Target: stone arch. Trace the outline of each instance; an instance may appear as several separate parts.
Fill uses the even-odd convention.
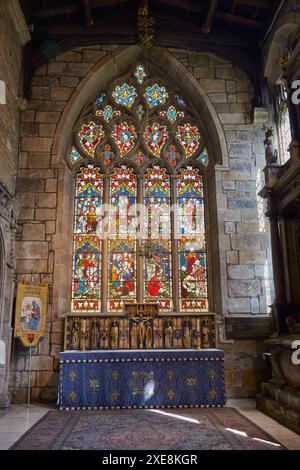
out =
[[[53,241],[53,248],[55,252],[55,266],[53,290],[53,302],[52,306],[54,315],[62,316],[70,310],[71,290],[71,269],[73,209],[73,179],[72,172],[66,164],[65,158],[69,145],[69,140],[77,120],[85,106],[94,98],[95,94],[125,68],[144,57],[143,50],[137,46],[130,46],[126,48],[121,47],[112,52],[94,66],[73,93],[62,114],[56,130],[52,148],[52,166],[58,168],[59,173],[58,188],[59,186],[56,234]],[[163,74],[169,78],[193,104],[198,113],[202,118],[202,128],[206,134],[209,157],[215,164],[226,168],[228,163],[227,147],[223,129],[216,112],[206,92],[192,74],[166,50],[158,48],[146,52],[146,59],[155,66],[160,68]],[[209,283],[214,286],[214,293],[211,302],[211,308],[216,311],[222,311],[219,241],[218,236],[214,235],[213,240],[209,242],[211,255],[210,262],[212,277]],[[210,171],[208,177],[209,197],[212,201],[208,208],[209,225],[216,227],[218,226],[215,176],[214,171]]]
[[[2,326],[4,319],[4,284],[5,274],[4,270],[5,266],[5,250],[4,239],[1,228],[0,226],[0,333],[2,330]]]
[[[278,60],[280,56],[286,52],[289,37],[299,30],[300,18],[300,13],[296,12],[290,12],[278,18],[278,19],[274,26],[266,47],[266,50],[264,64],[264,76],[268,78],[270,85],[275,84],[282,72],[279,67]]]

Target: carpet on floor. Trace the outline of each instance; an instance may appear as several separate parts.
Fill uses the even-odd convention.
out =
[[[120,410],[112,410],[94,411],[90,410],[72,411],[51,410],[19,439],[10,449],[17,450],[84,450],[222,450],[280,450],[284,447],[257,426],[233,408],[198,408],[200,409]]]

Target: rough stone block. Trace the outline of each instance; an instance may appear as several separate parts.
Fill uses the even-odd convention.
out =
[[[55,101],[67,101],[70,97],[73,91],[73,89],[69,87],[52,87],[51,90],[51,99]]]
[[[225,80],[221,79],[213,79],[215,80],[209,79],[201,79],[199,80],[201,85],[207,93],[224,92],[225,92],[226,89],[225,84]]]
[[[33,273],[31,272],[38,273],[42,273],[47,272],[47,259],[37,259],[33,260],[29,259],[31,260],[18,260],[17,263],[17,272],[20,273]]]
[[[248,234],[253,233],[255,234],[260,233],[260,227],[259,223],[239,223],[241,224],[237,224],[237,232],[240,233],[246,233],[244,234],[250,233]]]
[[[33,241],[40,240],[45,240],[45,225],[40,223],[34,223],[36,224],[29,223],[25,223],[24,225],[23,223],[22,238],[24,240],[29,240]]]
[[[16,241],[16,258],[19,259],[37,260],[42,259],[48,259],[48,243],[40,241],[28,241],[22,242]]]
[[[81,52],[75,51],[69,51],[59,55],[56,59],[60,62],[75,62],[77,63],[82,61],[82,56]]]
[[[224,231],[227,235],[228,234],[236,233],[236,226],[235,222],[224,222]]]
[[[229,265],[228,268],[228,275],[230,279],[253,279],[254,277],[254,269],[252,265]]]
[[[52,124],[46,123],[48,124],[40,124],[39,127],[39,136],[42,137],[53,137],[55,133],[56,128],[56,124]]]
[[[246,115],[243,113],[220,113],[219,116],[219,118],[222,124],[236,124],[245,123],[247,122]]]
[[[58,122],[60,117],[60,113],[59,112],[49,111],[38,111],[36,115],[36,122],[41,123],[56,123]]]
[[[231,93],[235,93],[236,89],[236,86],[235,81],[227,80],[226,83],[226,92]]]
[[[247,208],[253,208],[257,207],[257,202],[256,198],[252,197],[238,197],[230,199],[229,197],[228,202],[228,208],[231,209],[235,209],[240,208],[238,209]]]
[[[248,298],[229,298],[228,301],[228,307],[229,313],[233,314],[242,313],[249,313],[250,311],[250,299]]]
[[[96,63],[102,59],[106,54],[106,51],[97,50],[85,49],[84,51],[83,49],[82,61],[85,63]]]
[[[80,63],[69,63],[68,66],[66,74],[68,76],[73,76],[82,77],[86,76],[89,71],[93,65],[94,64]]]
[[[222,183],[223,189],[228,190],[235,190],[236,186],[236,182],[234,181],[223,181]]]
[[[24,110],[21,114],[21,121],[24,122],[29,122],[33,123],[35,120],[35,114],[36,112],[37,111],[28,109],[29,110]]]
[[[73,88],[77,87],[77,86],[79,82],[79,78],[77,77],[61,77],[60,80],[60,85],[63,87],[68,87]]]
[[[240,259],[240,263],[243,264],[263,265],[265,264],[267,259],[265,251],[241,251],[239,255]]]
[[[27,162],[28,156],[28,152],[20,152],[19,155],[19,168],[27,168]]]
[[[40,193],[38,197],[38,207],[47,208],[52,208],[56,207],[56,194],[54,193]]]
[[[261,293],[261,285],[260,281],[256,280],[229,280],[228,283],[229,296],[232,297],[256,297],[260,295]]]
[[[49,99],[50,95],[50,88],[48,87],[32,86],[31,89],[32,95],[31,93],[31,98],[34,99],[46,100]]]
[[[227,68],[221,67],[223,68],[217,68],[215,69],[216,77],[217,79],[221,79],[230,80],[234,79],[234,70],[233,68],[225,67]]]
[[[35,217],[37,221],[38,220],[43,221],[43,220],[54,221],[56,218],[56,209],[46,208],[39,208],[41,209],[36,209],[36,213]]]
[[[39,132],[38,124],[29,122],[23,122],[21,125],[21,135],[22,137],[27,136],[38,136],[38,130]]]
[[[47,179],[46,182],[45,192],[56,192],[57,190],[57,179],[55,178],[50,178],[52,179]]]
[[[228,143],[228,151],[230,155],[235,156],[239,156],[243,158],[248,158],[251,154],[251,143]]]
[[[49,75],[66,75],[67,71],[67,64],[63,62],[59,63],[60,62],[53,62],[48,64],[48,71]]]
[[[226,251],[226,259],[228,264],[238,264],[238,251]]]
[[[34,137],[23,137],[22,140],[22,149],[23,151],[36,152],[36,151],[43,152],[49,152],[51,151],[52,143],[52,139],[48,138]]]
[[[54,221],[46,221],[46,234],[50,234],[51,235],[55,233],[56,229],[56,222]]]
[[[261,245],[261,235],[251,234],[238,234],[236,235],[231,235],[231,241],[232,249],[235,250],[256,251],[254,250],[260,251]]]
[[[250,303],[251,305],[251,313],[260,313],[260,309],[259,300],[258,298],[252,298]]]
[[[30,153],[28,157],[28,168],[49,168],[50,166],[50,154],[44,153]]]

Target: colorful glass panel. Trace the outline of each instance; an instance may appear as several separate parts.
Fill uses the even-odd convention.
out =
[[[93,158],[95,153],[95,149],[100,142],[104,136],[104,132],[102,126],[98,125],[92,121],[87,124],[83,124],[79,133],[80,142],[82,147],[89,156]]]
[[[122,165],[122,167],[114,169],[110,181],[110,199],[111,207],[109,215],[109,233],[110,237],[109,248],[109,309],[117,311],[122,310],[124,301],[134,301],[136,297],[135,254],[136,219],[135,206],[136,202],[137,182],[136,177],[132,169]]]
[[[126,83],[124,83],[120,86],[116,86],[114,91],[112,95],[115,100],[117,104],[120,104],[126,107],[131,108],[135,101],[137,97],[137,94],[135,89],[134,86],[130,86]]]
[[[81,312],[99,311],[101,307],[100,303],[101,273],[101,234],[102,202],[103,180],[98,168],[90,166],[82,168],[77,175],[75,192],[74,231],[73,254],[73,271],[72,294],[72,311]]]
[[[100,94],[95,101],[95,104],[98,105],[103,103],[105,96],[106,98],[106,94],[105,92],[101,92]]]
[[[137,106],[136,113],[139,120],[140,121],[142,121],[143,117],[145,113],[145,110],[142,104],[140,104]]]
[[[136,69],[134,74],[136,78],[138,83],[141,85],[142,85],[146,76],[145,70],[143,65],[138,65],[136,68]]]
[[[189,123],[187,123],[182,126],[178,126],[176,135],[179,141],[183,148],[187,158],[188,158],[196,151],[199,146],[201,141],[202,141],[203,137],[199,132],[197,126],[193,126]]]
[[[144,178],[144,192],[145,222],[143,226],[145,230],[143,237],[146,241],[144,261],[144,300],[147,302],[158,302],[162,311],[169,311],[172,307],[172,286],[171,263],[171,255],[170,242],[171,238],[170,209],[170,178],[165,169],[155,165],[153,168],[149,168]]]
[[[180,155],[176,150],[175,146],[173,145],[171,145],[169,151],[168,153],[167,151],[166,157],[167,159],[173,167],[175,167],[177,163],[180,159]]]
[[[166,118],[173,124],[175,123],[178,118],[183,118],[184,116],[184,112],[182,111],[177,111],[175,107],[174,106],[170,106],[167,111],[162,111],[159,113],[161,117]]]
[[[135,261],[136,256],[135,253],[135,241],[127,239],[120,239],[116,240],[110,240],[109,247],[109,310],[116,311],[123,311],[124,302],[129,303],[134,303],[136,300],[136,284]]]
[[[168,98],[168,94],[165,88],[161,87],[157,84],[152,85],[154,86],[147,87],[144,96],[150,109],[151,109],[157,106],[165,103],[167,98]]]
[[[70,160],[72,165],[74,165],[80,161],[83,161],[83,159],[82,157],[74,146],[72,146],[70,154]]]
[[[106,146],[105,144],[105,149],[104,151],[100,153],[100,155],[103,161],[106,166],[110,164],[114,156],[113,152],[112,152],[109,144],[107,144]]]
[[[207,148],[205,147],[199,157],[200,162],[202,163],[204,167],[207,167],[209,163]]]
[[[126,122],[122,122],[116,125],[115,124],[112,134],[113,139],[114,139],[122,157],[131,151],[135,144],[137,137],[134,125]]]
[[[144,137],[148,148],[154,156],[160,157],[161,150],[165,143],[168,136],[167,127],[156,122],[151,125],[147,126],[144,132]]]
[[[207,292],[206,257],[205,230],[204,207],[203,180],[198,169],[187,167],[178,175],[177,185],[178,213],[179,259],[180,281],[180,309],[183,311],[207,311],[208,307]]]
[[[103,118],[106,122],[110,122],[114,117],[118,117],[122,114],[121,113],[119,110],[115,110],[109,105],[108,105],[102,110],[97,110],[95,114],[98,116]]]
[[[185,107],[187,106],[184,100],[177,94],[175,94],[174,97],[179,105]]]

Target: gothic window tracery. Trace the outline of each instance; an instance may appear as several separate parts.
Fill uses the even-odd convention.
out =
[[[193,110],[186,99],[147,70],[143,64],[137,64],[130,72],[104,91],[100,90],[98,95],[80,120],[70,146],[69,163],[75,174],[75,200],[72,298],[72,312],[123,312],[124,303],[148,302],[158,304],[162,312],[208,312],[207,264],[204,207],[205,191],[205,172],[209,166],[205,135]]]

